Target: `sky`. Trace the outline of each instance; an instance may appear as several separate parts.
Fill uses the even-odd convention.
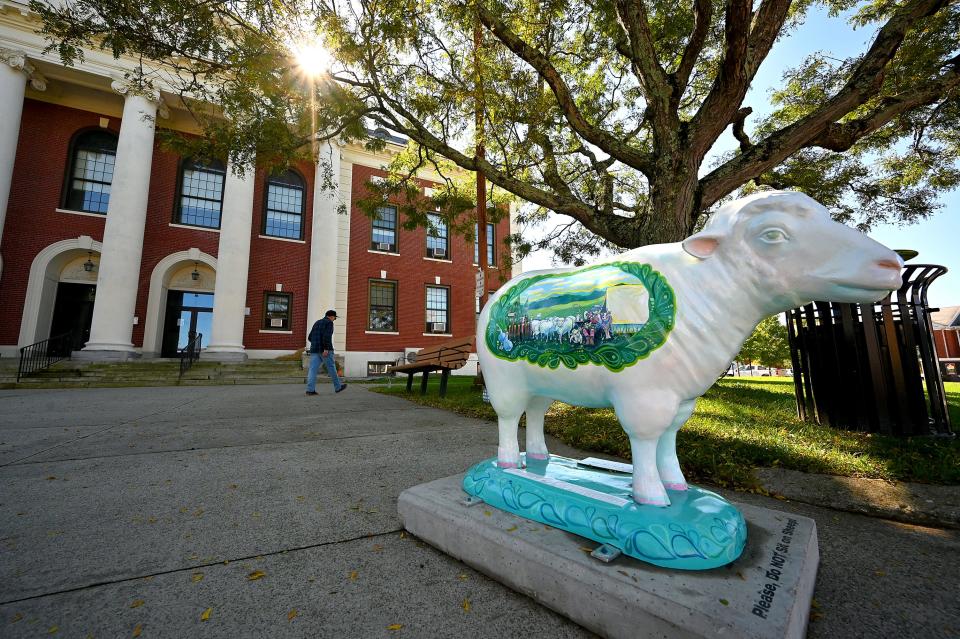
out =
[[[844,16],[830,18],[822,7],[811,8],[804,24],[787,37],[778,42],[760,68],[743,105],[753,107],[754,112],[747,122],[748,134],[757,118],[770,112],[769,91],[780,83],[785,70],[800,63],[806,56],[817,50],[823,50],[827,55],[842,59],[861,53],[867,49],[874,34],[873,28],[855,30],[848,25]],[[932,307],[960,305],[960,190],[941,195],[942,207],[930,218],[908,226],[885,225],[875,227],[868,235],[893,249],[914,249],[920,254],[909,263],[938,264],[948,267],[949,272],[931,284],[928,299]],[[542,250],[529,255],[523,262],[523,271],[550,268],[552,264],[552,251]],[[718,154],[735,147],[736,142],[728,128],[713,151]]]

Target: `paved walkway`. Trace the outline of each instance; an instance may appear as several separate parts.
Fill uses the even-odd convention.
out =
[[[0,637],[65,636],[140,637],[586,637],[588,632],[401,532],[396,513],[397,494],[411,485],[461,472],[477,460],[495,454],[496,430],[492,425],[373,393],[356,384],[337,396],[325,385],[318,397],[306,398],[299,386],[0,391]],[[733,494],[734,499],[806,515],[817,519],[822,560],[810,637],[944,637],[960,635],[960,610],[955,604],[960,585],[960,534],[749,495]],[[553,453],[578,454],[553,442]]]

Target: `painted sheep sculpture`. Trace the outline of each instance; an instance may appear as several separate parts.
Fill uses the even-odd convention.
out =
[[[630,439],[633,464],[632,493],[636,503],[669,506],[668,490],[688,489],[675,452],[676,433],[694,411],[695,402],[727,367],[760,319],[817,300],[866,303],[877,301],[901,285],[902,260],[896,253],[857,231],[833,221],[824,207],[802,193],[774,191],[752,195],[725,205],[712,215],[704,229],[680,243],[645,246],[588,267],[532,271],[512,279],[491,298],[478,319],[478,354],[492,406],[499,416],[498,467],[511,468],[521,464],[517,435],[519,418],[526,412],[526,458],[548,459],[543,432],[544,413],[554,400],[585,407],[612,407]]]

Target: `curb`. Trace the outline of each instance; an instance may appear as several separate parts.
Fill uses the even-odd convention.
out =
[[[798,471],[774,468],[760,468],[755,470],[755,476],[764,489],[771,493],[794,501],[913,524],[954,529],[960,529],[960,487],[901,482],[806,473]]]

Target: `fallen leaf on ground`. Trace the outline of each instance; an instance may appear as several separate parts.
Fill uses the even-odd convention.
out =
[[[188,512],[189,509],[186,507],[181,507],[179,510],[180,513],[184,513]]]
[[[465,612],[470,612],[471,608],[471,603],[469,599],[464,599],[462,603],[462,607]]]
[[[46,476],[46,480],[55,480],[56,478],[57,477],[52,475],[47,477]]]
[[[374,544],[372,548],[373,551],[378,552],[382,550],[383,550],[384,547],[382,545],[378,544]]]
[[[142,626],[143,625],[139,624],[133,628],[132,637],[135,638],[140,636],[142,631]]]
[[[301,501],[302,501],[306,498],[304,496],[300,495],[298,496],[296,496],[296,500]]]
[[[351,571],[349,574],[349,579],[352,581],[356,581],[358,578],[358,572],[356,571]]]
[[[298,616],[298,612],[297,609],[293,609],[287,614],[288,621],[292,621],[294,618]]]
[[[458,575],[458,579],[462,581],[468,579],[468,575],[463,573],[462,573]]]
[[[387,629],[391,631],[395,631],[400,629],[404,626],[401,624],[392,624],[387,626]]]
[[[21,620],[23,619],[23,614],[19,612],[15,614],[10,623],[16,623]]]
[[[229,487],[231,489],[237,489],[238,487],[238,485],[236,484],[230,484]]]
[[[191,578],[193,583],[201,581],[204,577],[203,573],[194,573]]]
[[[208,621],[212,612],[212,607],[207,609],[202,613],[201,617],[201,621]]]
[[[739,571],[736,572],[737,576],[742,580],[746,580],[745,576]]]
[[[488,510],[484,510],[483,512],[484,516],[488,516],[488,517],[492,516],[492,512]]]
[[[579,549],[584,552],[587,553],[592,553],[594,549],[587,547],[580,547]]]
[[[507,529],[506,532],[513,532],[517,530],[518,528],[518,526],[517,525],[513,525],[513,526]]]
[[[406,538],[406,536],[407,536],[405,532],[401,531],[399,535],[399,538],[402,539]]]
[[[811,601],[811,607],[815,609],[817,609],[819,608],[819,604],[815,598],[812,598]]]
[[[56,625],[54,625],[48,630],[48,634],[54,634],[58,632],[60,628]]]
[[[724,599],[719,599],[719,601],[722,605],[726,606],[730,605],[729,604],[728,600]]]
[[[247,579],[251,581],[260,579],[265,576],[265,572],[260,570],[252,572],[248,575]]]
[[[198,508],[193,514],[195,516],[200,516],[202,515],[204,511],[202,508]]]
[[[130,608],[136,608],[141,606],[144,605],[145,601],[141,599],[140,599],[133,601],[130,606]]]
[[[260,518],[261,516],[259,512],[256,511],[252,513],[252,517],[256,518]]]
[[[885,571],[883,571],[877,570],[879,571],[875,571],[875,575],[881,577],[886,575]]]

